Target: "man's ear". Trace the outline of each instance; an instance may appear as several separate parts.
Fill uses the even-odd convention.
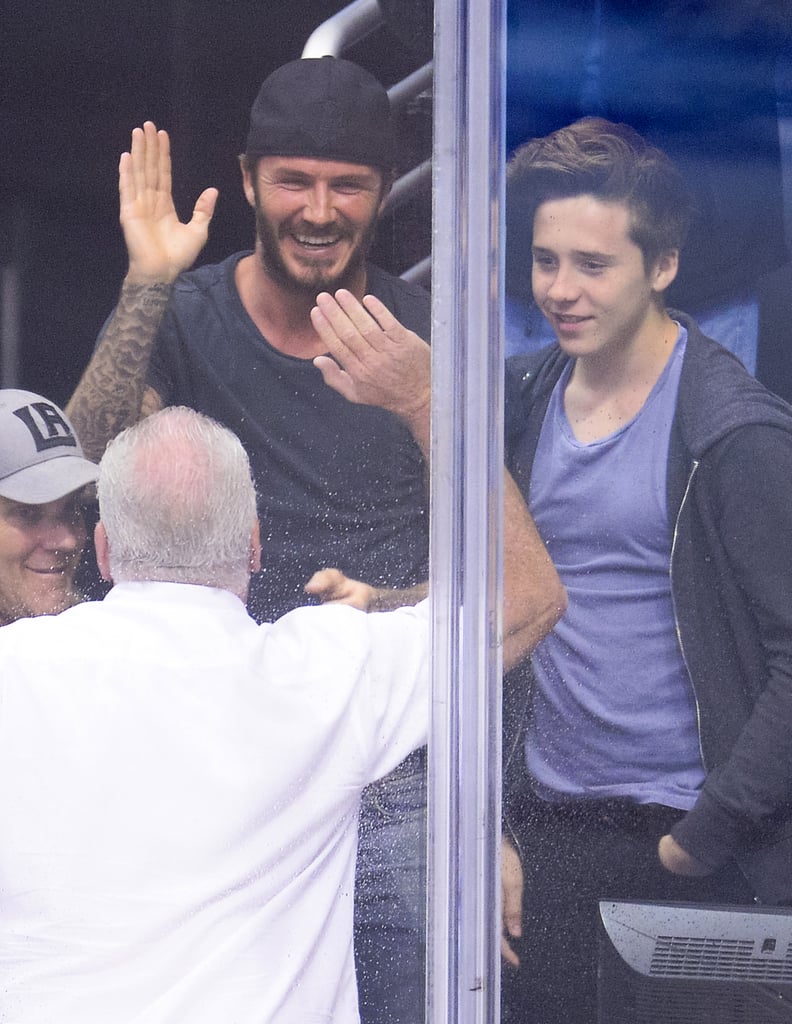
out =
[[[94,531],[94,541],[97,564],[102,578],[106,581],[112,583],[113,581],[110,569],[109,543],[104,525],[100,520],[96,525]]]
[[[679,250],[673,249],[661,254],[656,260],[650,278],[653,291],[659,294],[663,293],[671,284],[677,276],[679,264]]]
[[[259,521],[256,520],[251,534],[250,545],[250,555],[249,562],[250,572],[253,573],[260,571],[261,567],[261,554],[260,531]]]
[[[247,160],[245,154],[239,155],[239,161],[242,178],[242,185],[244,194],[249,205],[254,208],[256,204],[255,199],[255,191],[253,186],[252,175],[249,169]]]

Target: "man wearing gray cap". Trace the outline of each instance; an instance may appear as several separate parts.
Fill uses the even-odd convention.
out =
[[[131,149],[120,162],[121,221],[129,254],[129,269],[113,319],[109,322],[68,409],[90,455],[99,458],[109,438],[140,417],[169,405],[186,405],[207,414],[236,432],[249,454],[257,490],[264,551],[262,570],[252,580],[247,607],[257,621],[270,621],[309,600],[303,588],[316,569],[329,565],[368,585],[363,592],[385,608],[390,589],[418,586],[428,575],[428,508],[425,461],[404,424],[386,410],[349,403],[324,383],[312,360],[326,351],[309,317],[318,292],[346,289],[359,299],[373,293],[406,328],[427,339],[431,313],[427,292],[366,262],[370,245],[394,176],[395,141],[388,97],[380,83],[356,64],[331,57],[289,62],[267,78],[254,102],[241,166],[243,191],[256,217],[255,248],[186,274],[205,241],[218,193],[208,188],[198,199],[190,223],[180,224],[172,202],[168,135],[149,122],[133,131]],[[356,890],[356,956],[362,1021],[380,1024],[416,1024],[424,1014],[426,785],[424,748],[363,794]]]
[[[86,530],[83,515],[83,488],[97,479],[98,467],[85,459],[74,431],[62,411],[40,395],[20,390],[0,389],[0,626],[24,617],[55,614],[79,602],[81,597],[73,582],[86,539]]]

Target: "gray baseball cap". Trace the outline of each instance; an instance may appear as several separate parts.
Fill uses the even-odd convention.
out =
[[[42,504],[56,500],[98,479],[98,466],[85,458],[73,428],[61,409],[40,395],[23,390],[1,389],[0,394],[0,496],[27,504]]]

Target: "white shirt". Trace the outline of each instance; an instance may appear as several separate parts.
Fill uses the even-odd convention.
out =
[[[22,620],[0,630],[0,1022],[7,1024],[352,1024],[358,1019],[352,951],[352,898],[358,802],[362,787],[389,771],[428,737],[428,626],[426,605],[370,616],[343,606],[298,609],[272,625],[256,626],[238,599],[223,590],[162,582],[117,585],[102,602],[82,604],[58,616]]]

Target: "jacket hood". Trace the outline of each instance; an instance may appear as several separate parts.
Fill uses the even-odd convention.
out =
[[[701,332],[693,320],[685,314],[670,309],[668,314],[688,331],[688,343],[679,383],[678,418],[682,439],[691,455],[698,460],[712,446],[734,430],[749,425],[772,426],[792,432],[792,407],[761,384],[747,372],[738,358]]]

